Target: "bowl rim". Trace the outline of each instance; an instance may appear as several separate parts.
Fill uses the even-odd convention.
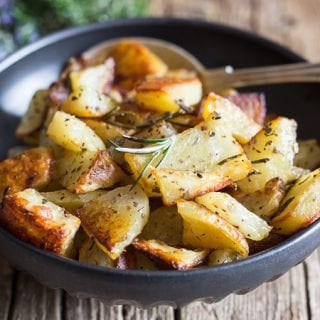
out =
[[[241,38],[250,40],[264,47],[278,52],[290,60],[298,62],[306,61],[303,57],[297,54],[287,47],[261,36],[246,30],[220,23],[205,21],[197,19],[174,18],[170,17],[159,18],[152,17],[148,18],[141,18],[119,19],[76,27],[68,28],[48,35],[42,38],[37,41],[22,48],[10,55],[0,63],[0,73],[4,71],[22,59],[39,50],[54,43],[83,34],[101,30],[115,26],[121,26],[144,25],[151,24],[160,26],[167,23],[180,25],[183,24],[190,26],[196,25],[206,28],[212,28],[227,35],[235,35]],[[166,277],[183,278],[194,275],[201,275],[214,272],[226,272],[232,269],[242,268],[253,263],[255,264],[274,255],[280,255],[282,251],[292,249],[300,241],[305,240],[315,232],[320,232],[320,219],[305,229],[295,234],[281,243],[270,248],[238,261],[210,267],[203,267],[187,270],[160,270],[154,271],[134,270],[109,269],[104,267],[82,263],[76,260],[57,255],[46,250],[38,248],[17,238],[1,227],[0,232],[9,240],[29,251],[34,254],[44,256],[54,262],[75,268],[104,275],[108,274],[115,277],[120,276],[157,279]]]

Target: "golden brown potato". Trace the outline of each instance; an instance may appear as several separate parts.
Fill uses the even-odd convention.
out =
[[[79,87],[74,90],[62,104],[61,106],[61,110],[79,117],[90,118],[101,117],[105,115],[115,109],[117,105],[111,98],[105,95],[99,93],[90,87]]]
[[[294,165],[305,169],[313,170],[320,166],[320,147],[318,141],[315,139],[310,139],[308,140],[302,140],[298,141],[298,147],[299,150],[294,159]]]
[[[48,148],[42,147],[25,150],[14,158],[10,158],[0,162],[0,195],[6,190],[7,193],[14,193],[29,188],[43,189],[52,180],[53,176],[54,159],[52,151]]]
[[[43,192],[42,191],[41,195],[51,202],[52,202],[57,205],[64,208],[68,211],[71,212],[78,208],[83,206],[86,203],[102,195],[108,191],[103,190],[99,190],[82,194],[78,194],[65,190],[57,190],[59,191]]]
[[[262,190],[268,181],[274,178],[280,178],[286,183],[293,178],[293,160],[297,151],[296,134],[297,125],[295,121],[283,117],[279,117],[272,121],[251,140],[248,144],[244,146],[244,151],[253,164],[254,170],[248,177],[237,183],[241,190],[246,193],[252,193],[258,190]]]
[[[189,78],[185,79],[177,78],[149,78],[137,86],[135,99],[138,104],[143,108],[157,112],[163,113],[166,112],[175,112],[184,109],[192,110],[193,106],[200,102],[202,95],[202,84],[198,78]]]
[[[213,93],[210,93],[205,100],[202,107],[202,115],[205,120],[207,124],[209,129],[216,130],[216,126],[224,126],[226,130],[230,132],[234,136],[236,140],[243,144],[247,143],[260,131],[261,127],[250,117],[234,104],[229,100]]]
[[[111,88],[113,82],[114,76],[114,63],[113,59],[107,59],[104,64],[89,67],[79,70],[72,71],[69,75],[72,91],[76,90],[80,87],[89,87],[94,90],[101,94],[109,92]]]
[[[146,253],[154,259],[159,260],[163,262],[174,269],[183,270],[192,268],[202,263],[208,254],[208,250],[195,251],[182,248],[178,248],[169,246],[162,241],[154,240],[140,240],[136,239],[133,243],[134,247],[139,250]]]
[[[121,78],[128,78],[139,79],[143,78],[147,75],[152,75],[161,76],[165,74],[167,70],[166,64],[158,57],[147,48],[138,42],[129,39],[121,41],[113,48],[109,54],[115,61],[115,71],[116,77]]]
[[[129,186],[116,188],[97,198],[85,204],[83,208],[77,210],[83,227],[89,236],[94,238],[99,247],[111,258],[116,260],[124,250],[142,230],[148,220],[149,214],[149,200],[142,190],[138,186],[132,190],[130,184]]]
[[[222,249],[218,250],[215,250],[207,256],[207,266],[213,266],[228,263],[239,260],[241,258],[238,254],[231,250],[227,249]]]
[[[152,240],[154,239],[162,241],[169,245],[173,246],[182,245],[182,238],[183,226],[181,217],[178,213],[176,207],[160,207],[150,213],[149,219],[140,236],[138,237],[141,239],[148,240]]]
[[[283,199],[279,211],[280,213],[272,219],[271,224],[274,228],[274,232],[285,235],[290,235],[308,226],[318,219],[320,218],[320,199],[319,195],[320,189],[320,169],[318,169],[298,179]]]
[[[20,122],[18,127],[16,130],[16,136],[19,138],[24,138],[33,134],[39,130],[43,124],[46,116],[48,105],[48,90],[37,90],[31,100],[27,110]]]
[[[124,173],[120,168],[110,157],[106,151],[94,151],[96,152],[86,151],[75,153],[67,150],[59,161],[57,167],[57,172],[61,185],[71,192],[80,193],[85,193],[99,189],[111,187],[124,178]]]
[[[247,256],[249,252],[249,247],[244,235],[236,228],[215,213],[203,206],[192,201],[178,200],[178,211],[182,218],[184,227],[183,236],[183,241],[185,245],[195,248],[220,249],[230,249],[243,256]]]
[[[79,152],[83,150],[95,151],[100,150],[104,150],[106,149],[105,145],[101,139],[96,135],[94,131],[90,128],[82,121],[74,116],[67,113],[60,111],[56,111],[47,129],[47,135],[57,144],[63,148],[70,150],[70,151]]]
[[[6,195],[3,200],[3,208],[0,214],[0,223],[8,230],[19,238],[36,246],[63,255],[68,255],[72,246],[74,237],[80,225],[80,220],[76,217],[70,214],[62,208],[48,201],[38,192],[34,189],[28,189],[11,195]]]
[[[234,92],[229,95],[225,97],[236,105],[245,113],[257,123],[260,125],[263,125],[265,120],[266,114],[266,104],[265,95],[262,93],[244,93]]]
[[[262,219],[255,214],[251,212],[247,209],[239,202],[227,193],[219,192],[211,192],[195,199],[196,202],[204,206],[237,228],[244,234],[246,238],[258,241],[263,239],[267,237],[271,229],[271,227]]]
[[[278,210],[281,202],[285,194],[285,186],[283,182],[280,178],[274,178],[267,182],[264,189],[256,191],[252,193],[245,193],[238,189],[236,191],[232,191],[231,195],[236,199],[249,210],[253,212],[264,219],[268,219],[272,217]]]

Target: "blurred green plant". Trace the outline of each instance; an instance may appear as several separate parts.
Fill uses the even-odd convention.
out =
[[[149,0],[14,0],[0,0],[0,61],[3,56],[16,48],[31,42],[44,35],[53,31],[67,27],[103,21],[116,18],[142,16],[146,14],[148,8]]]

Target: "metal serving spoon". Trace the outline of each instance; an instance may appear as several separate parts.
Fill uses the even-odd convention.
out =
[[[136,37],[134,38],[126,38],[138,41],[150,49],[165,61],[170,68],[174,69],[183,68],[196,70],[199,74],[203,83],[205,92],[212,90],[219,93],[226,89],[233,88],[237,88],[249,86],[282,83],[305,82],[320,82],[320,63],[310,63],[306,62],[272,66],[247,68],[235,70],[230,65],[222,68],[211,69],[207,69],[193,56],[181,47],[166,41],[153,38]],[[116,43],[124,38],[119,38],[103,42],[87,50],[82,56],[84,60],[90,62],[90,64],[102,62],[106,59],[110,50]]]

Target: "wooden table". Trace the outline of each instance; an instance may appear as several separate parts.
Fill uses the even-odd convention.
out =
[[[83,300],[72,297],[60,290],[54,290],[43,287],[29,276],[18,272],[10,268],[4,260],[0,258],[0,319],[42,319],[46,320],[83,319],[171,319],[195,320],[200,319],[257,319],[261,320],[308,319],[320,320],[320,249],[306,261],[296,267],[276,281],[263,285],[254,291],[244,296],[231,295],[223,301],[214,305],[209,305],[195,302],[179,311],[169,307],[158,307],[148,311],[140,310],[130,306],[117,306],[110,308],[105,306],[97,300]],[[222,22],[256,32],[278,41],[290,47],[311,60],[319,60],[320,46],[320,0],[178,0],[151,0],[151,13],[156,16],[169,15],[198,18]]]

